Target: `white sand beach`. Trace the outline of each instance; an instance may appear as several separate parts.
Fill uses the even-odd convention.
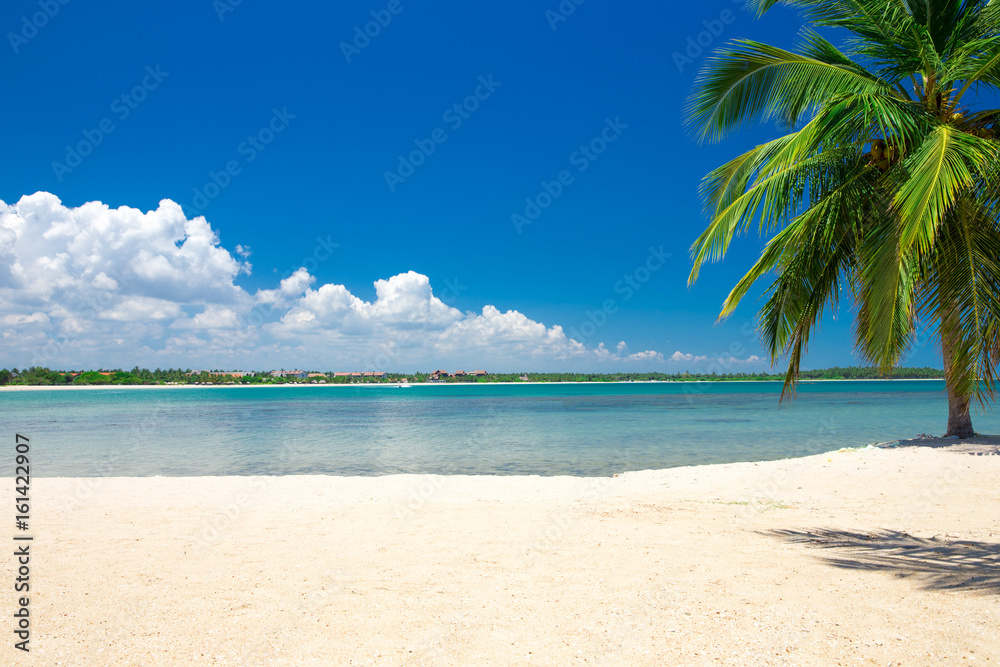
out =
[[[398,665],[473,665],[1000,665],[1000,438],[952,446],[936,441],[914,446],[841,452],[777,462],[735,464],[628,473],[609,479],[399,476],[376,478],[282,477],[35,479],[32,484],[31,656],[15,650],[9,629],[0,660],[5,664],[86,665]],[[13,558],[3,559],[6,582],[15,578]],[[8,588],[6,608],[11,610],[16,595]]]

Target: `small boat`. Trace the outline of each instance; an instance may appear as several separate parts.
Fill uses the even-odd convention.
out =
[[[408,383],[400,383],[396,385],[398,389],[399,388],[409,388],[412,386]]]

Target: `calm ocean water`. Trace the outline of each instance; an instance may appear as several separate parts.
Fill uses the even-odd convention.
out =
[[[608,475],[616,472],[699,464],[780,459],[945,431],[947,408],[941,380],[804,383],[795,402],[779,404],[780,383],[494,385],[311,387],[121,389],[86,391],[1,392],[0,400],[3,428],[12,440],[14,431],[30,436],[32,444],[32,473],[36,476],[167,476],[285,474],[373,475],[404,473],[467,474]],[[1000,413],[994,410],[973,416],[977,432],[1000,434]]]

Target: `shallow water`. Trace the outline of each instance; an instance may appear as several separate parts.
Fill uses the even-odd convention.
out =
[[[948,410],[941,380],[803,383],[794,402],[779,403],[780,383],[668,383],[517,385],[250,387],[216,387],[14,392],[0,392],[3,429],[13,441],[15,431],[31,438],[33,476],[169,476],[286,474],[377,475],[404,473],[463,474],[609,475],[617,472],[688,465],[787,458],[944,431]],[[977,432],[1000,433],[1000,413],[993,410],[973,416]]]

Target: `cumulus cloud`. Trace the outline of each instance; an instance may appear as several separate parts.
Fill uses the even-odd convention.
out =
[[[0,323],[5,327],[9,327],[22,326],[32,324],[48,324],[49,318],[45,313],[37,312],[29,315],[6,315],[0,319]]]
[[[683,353],[680,351],[676,351],[669,357],[670,361],[679,362],[686,362],[690,363],[697,362],[701,362],[707,360],[707,356],[698,356],[688,353]]]
[[[682,362],[699,366],[703,366],[707,365],[711,368],[716,369],[721,366],[724,369],[729,369],[737,366],[766,365],[766,360],[757,355],[750,355],[746,358],[740,358],[733,355],[714,356],[704,355],[697,355],[676,351],[667,359],[671,362]]]
[[[21,198],[15,205],[0,201],[0,322],[3,326],[0,365],[43,365],[66,368],[120,365],[265,368],[287,366],[399,369],[459,366],[552,369],[564,364],[587,369],[609,365],[669,370],[680,364],[738,366],[766,363],[759,357],[711,356],[677,351],[668,358],[656,350],[631,351],[624,340],[609,349],[604,342],[575,340],[558,324],[549,326],[518,311],[484,305],[479,312],[461,312],[435,296],[429,277],[412,271],[374,281],[375,298],[369,303],[338,283],[319,284],[306,268],[299,268],[272,286],[250,293],[238,284],[240,277],[251,273],[250,249],[240,244],[230,253],[202,215],[188,220],[177,203],[164,199],[152,212],[91,202],[78,207],[65,207],[56,196],[43,192]]]
[[[634,353],[624,357],[624,360],[637,362],[650,361],[658,361],[663,362],[663,354],[653,350],[645,350],[645,351]]]
[[[289,276],[281,280],[277,289],[265,290],[258,290],[254,298],[260,303],[275,305],[285,305],[292,299],[299,297],[306,292],[315,280],[305,268],[299,268]]]
[[[627,344],[621,340],[616,347],[616,352],[612,352],[606,348],[605,343],[600,343],[593,352],[596,358],[601,361],[630,362],[664,362],[663,354],[653,350],[648,350],[630,354]]]
[[[202,311],[189,318],[181,318],[174,321],[170,327],[180,329],[232,329],[239,326],[239,319],[235,311],[229,308],[216,305],[209,305]]]
[[[240,244],[230,253],[202,215],[188,220],[177,203],[165,199],[151,212],[93,202],[70,208],[50,193],[35,193],[9,205],[0,200],[0,322],[4,324],[2,364],[75,368],[110,365],[267,367],[297,365],[319,368],[375,366],[388,370],[443,365],[549,368],[555,363],[572,362],[588,367],[597,362],[656,364],[664,362],[662,354],[653,350],[631,353],[623,340],[611,352],[602,342],[595,347],[569,337],[560,325],[549,326],[520,312],[484,305],[479,312],[462,312],[436,297],[427,276],[411,271],[374,281],[375,300],[364,301],[339,284],[322,284],[302,267],[272,286],[250,293],[238,284],[240,276],[251,274],[250,249]]]

